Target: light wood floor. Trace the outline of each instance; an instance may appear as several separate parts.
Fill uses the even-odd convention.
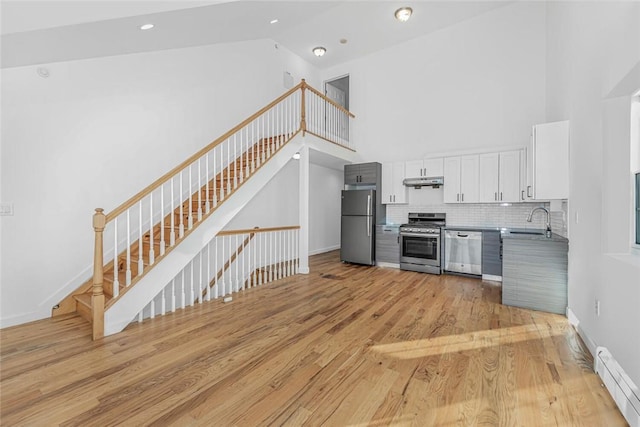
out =
[[[259,425],[420,426],[480,425],[519,426],[622,426],[626,424],[592,369],[592,359],[563,316],[501,306],[499,285],[455,276],[441,276],[341,264],[336,252],[312,257],[311,274],[287,279],[235,296],[233,303],[214,302],[130,326],[123,333],[92,343],[89,325],[76,316],[58,317],[1,331],[1,425],[6,426],[72,425],[76,426],[155,425],[255,426]]]

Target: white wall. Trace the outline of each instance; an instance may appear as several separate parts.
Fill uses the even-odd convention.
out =
[[[36,67],[2,68],[2,128],[1,201],[15,203],[15,216],[2,218],[1,303],[1,321],[4,326],[47,316],[53,303],[47,298],[66,285],[89,278],[93,246],[91,219],[94,208],[101,207],[108,212],[202,147],[284,92],[283,71],[288,70],[297,82],[303,77],[318,88],[318,71],[312,66],[269,39],[245,42],[50,64],[50,78],[38,77]]]
[[[640,335],[637,329],[640,321],[640,257],[630,254],[628,242],[632,227],[629,220],[630,200],[630,115],[631,95],[640,88],[640,25],[640,2],[552,2],[547,5],[547,117],[549,121],[569,119],[571,139],[569,225],[570,252],[569,257],[569,306],[580,322],[579,326],[590,344],[608,347],[612,354],[635,383],[640,385]],[[601,316],[595,316],[595,299],[601,300]],[[611,252],[624,253],[615,256]]]
[[[346,74],[350,75],[350,108],[356,116],[352,130],[358,151],[364,160],[375,161],[406,160],[436,152],[503,146],[524,146],[528,141],[532,124],[545,121],[545,11],[543,3],[527,2],[503,7],[450,27],[324,71],[323,78],[328,79]]]
[[[299,194],[298,189],[299,181],[298,162],[292,159],[267,185],[224,229],[229,230],[251,228],[258,226],[262,228],[293,225],[299,225]],[[312,255],[339,248],[340,243],[340,217],[341,191],[343,187],[343,172],[338,170],[311,163],[309,170],[310,196],[309,201],[309,253]]]

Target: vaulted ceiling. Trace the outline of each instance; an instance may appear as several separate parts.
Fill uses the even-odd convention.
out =
[[[456,24],[510,3],[506,1],[228,1],[202,0],[174,1],[7,1],[1,3],[1,58],[2,67],[12,67],[107,56],[267,38],[275,41],[320,68],[326,68]],[[414,11],[412,18],[405,24],[394,20],[394,11],[401,6],[411,6]],[[315,45],[327,47],[326,55],[318,59],[310,52]],[[152,30],[140,31],[139,26],[147,23],[156,25]]]

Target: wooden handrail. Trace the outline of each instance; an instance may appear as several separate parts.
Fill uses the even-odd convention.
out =
[[[243,234],[258,233],[276,231],[292,230],[296,229],[300,229],[299,225],[294,226],[284,226],[280,227],[260,228],[257,227],[252,229],[225,230],[218,233],[217,236],[221,236]]]
[[[306,88],[334,106],[344,113],[353,118],[355,118],[355,115],[339,104],[335,101],[329,98],[314,88],[308,85],[305,85]]]
[[[154,190],[166,182],[172,177],[191,164],[208,152],[250,123],[283,100],[301,88],[304,81],[300,83],[289,90],[264,107],[218,138],[175,167],[148,186],[106,215],[106,223],[111,221],[131,207],[137,202],[141,200]]]

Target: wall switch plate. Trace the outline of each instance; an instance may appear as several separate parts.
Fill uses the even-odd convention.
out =
[[[0,203],[0,215],[3,216],[13,216],[14,212],[13,205],[13,203]]]

